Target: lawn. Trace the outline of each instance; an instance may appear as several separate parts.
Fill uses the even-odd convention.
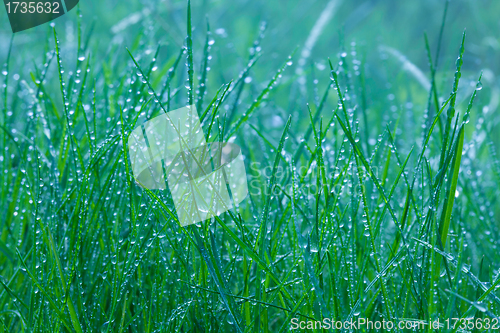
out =
[[[499,240],[500,196],[499,127],[500,80],[498,4],[495,0],[417,1],[268,0],[82,1],[76,9],[50,23],[13,35],[5,12],[0,8],[0,332],[448,332],[495,332],[500,330],[500,265]],[[207,143],[228,142],[240,146],[249,195],[232,209],[198,223],[182,226],[171,189],[145,188],[136,177],[129,144],[132,133],[152,119],[190,105],[195,105]]]

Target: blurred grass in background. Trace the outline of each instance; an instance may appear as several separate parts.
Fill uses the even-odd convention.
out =
[[[395,56],[381,54],[380,45],[393,48],[428,75],[429,69],[423,34],[428,31],[430,44],[434,53],[437,48],[444,7],[443,1],[431,0],[417,2],[385,1],[346,1],[338,0],[331,18],[321,31],[304,69],[309,73],[313,67],[319,80],[327,81],[326,75],[321,76],[321,70],[327,70],[327,59],[342,51],[350,52],[352,42],[356,44],[359,59],[365,64],[367,92],[370,101],[376,102],[391,93],[390,86],[411,85],[412,76],[401,70],[403,66]],[[297,47],[301,50],[316,23],[327,6],[328,1],[258,1],[193,1],[193,16],[195,55],[200,62],[205,38],[206,19],[210,22],[213,37],[216,42],[212,48],[213,66],[217,66],[217,71],[210,74],[212,93],[222,84],[235,77],[245,65],[253,42],[258,35],[261,24],[265,21],[268,28],[260,46],[266,58],[252,73],[258,83],[269,78],[265,75],[280,66],[284,58]],[[185,1],[86,1],[81,5],[84,40],[100,59],[117,61],[127,56],[124,48],[139,44],[153,53],[159,43],[165,46],[160,53],[164,59],[171,57],[185,44]],[[483,93],[484,104],[490,96],[494,107],[498,102],[498,95],[489,96],[490,89],[499,85],[497,74],[499,70],[498,53],[500,46],[498,32],[500,24],[494,14],[500,9],[500,4],[492,0],[457,0],[449,7],[438,63],[437,85],[440,90],[450,86],[455,65],[456,40],[466,28],[469,43],[464,69],[465,78],[473,85],[478,72],[484,69],[487,94]],[[31,69],[23,64],[36,59],[36,55],[45,50],[49,25],[44,25],[15,36],[16,56],[11,59],[13,68],[27,72]],[[77,41],[75,11],[55,21],[62,41],[63,57],[70,59],[75,57]],[[5,59],[11,34],[6,14],[1,10],[0,45],[0,56]],[[305,102],[311,102],[313,83],[308,79],[308,97],[302,96],[300,108],[305,111]],[[288,111],[290,107],[288,95],[273,98],[278,105]],[[402,93],[397,96],[394,105],[403,105],[412,98]],[[419,107],[425,107],[426,100],[421,98]]]

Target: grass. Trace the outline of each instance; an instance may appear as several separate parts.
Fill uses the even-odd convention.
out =
[[[247,56],[233,69],[235,75],[229,79],[212,47],[221,41],[213,36],[208,22],[204,31],[194,30],[190,0],[185,8],[186,40],[180,51],[156,42],[152,49],[147,30],[139,31],[128,47],[104,54],[92,45],[91,29],[84,30],[78,16],[76,50],[69,50],[59,38],[57,26],[47,31],[45,51],[29,67],[30,76],[14,79],[11,64],[16,51],[11,41],[2,76],[0,231],[0,332],[288,332],[294,321],[338,320],[435,321],[456,318],[491,324],[490,332],[500,313],[498,239],[500,166],[494,141],[494,112],[484,113],[482,74],[467,72],[463,61],[469,56],[466,34],[452,33],[458,50],[454,76],[437,66],[449,5],[447,1],[439,32],[422,38],[423,58],[427,57],[429,89],[425,91],[413,77],[419,69],[394,52],[385,54],[381,71],[408,70],[407,77],[394,76],[391,88],[381,89],[376,76],[365,71],[370,65],[357,45],[332,47],[328,70],[318,72],[313,65],[295,64],[300,57],[292,50],[271,73],[262,69],[268,56],[262,48],[266,26],[261,24]],[[135,182],[129,165],[127,144],[130,131],[156,115],[196,103],[208,141],[233,141],[242,147],[251,193],[240,207],[196,225],[181,227],[168,191],[143,189]],[[475,331],[459,325],[434,330],[444,332]],[[428,39],[438,37],[435,57]],[[471,75],[479,79],[468,89]],[[77,56],[69,60],[64,51]],[[374,331],[365,327],[355,331]]]

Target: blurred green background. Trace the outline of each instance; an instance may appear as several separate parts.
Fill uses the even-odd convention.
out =
[[[392,85],[412,85],[419,82],[405,69],[400,57],[404,57],[422,71],[427,80],[430,76],[423,33],[427,31],[433,56],[437,48],[445,1],[430,0],[418,1],[375,0],[361,1],[262,1],[208,1],[194,0],[192,4],[193,15],[195,62],[200,63],[206,34],[206,23],[208,19],[215,43],[212,47],[212,66],[218,69],[210,77],[209,94],[214,93],[218,86],[236,77],[246,64],[252,44],[259,34],[264,21],[267,27],[260,47],[265,61],[260,61],[251,74],[259,82],[269,79],[271,73],[283,63],[287,56],[297,49],[294,60],[300,59],[305,45],[315,26],[327,10],[331,14],[316,35],[309,57],[305,57],[304,74],[312,75],[325,85],[328,81],[327,58],[337,59],[342,52],[352,52],[354,42],[358,59],[365,63],[368,104],[373,104],[393,93]],[[126,47],[142,44],[154,51],[158,43],[164,45],[161,52],[160,65],[176,55],[185,40],[186,8],[185,1],[85,1],[80,2],[83,33],[88,38],[94,57],[102,61],[126,56]],[[500,66],[498,59],[500,22],[496,14],[500,11],[500,2],[492,0],[456,0],[450,2],[438,62],[437,84],[439,91],[448,91],[452,83],[456,56],[462,31],[467,29],[467,50],[464,59],[463,77],[465,85],[470,84],[472,88],[463,91],[462,100],[470,94],[480,71],[484,69],[485,92],[480,95],[482,107],[488,106],[487,113],[495,112],[498,105],[498,73]],[[15,35],[12,65],[22,78],[32,70],[31,64],[39,62],[51,33],[50,26],[46,24]],[[76,52],[76,10],[54,21],[62,42],[63,58],[74,59]],[[296,92],[285,90],[282,98],[273,98],[275,106],[287,111],[294,108],[305,109],[305,102],[312,102],[313,93],[304,93],[293,103],[288,95]],[[393,104],[400,108],[411,99],[416,110],[418,115],[422,115],[427,103],[425,89],[411,89],[413,94],[422,94],[422,99],[415,99],[407,94],[396,94]],[[0,59],[5,59],[11,34],[5,10],[0,10]],[[312,91],[314,87],[308,77],[308,90]],[[382,52],[380,47],[389,47],[391,52]],[[292,71],[299,73],[296,62]],[[496,117],[490,126],[496,126]],[[498,136],[493,140],[498,144]],[[375,121],[374,115],[369,115]]]

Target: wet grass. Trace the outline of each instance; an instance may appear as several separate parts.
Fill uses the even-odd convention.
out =
[[[364,318],[374,321],[430,321],[460,318],[493,326],[500,313],[498,235],[500,167],[491,135],[494,112],[483,113],[481,73],[464,73],[467,54],[466,34],[453,33],[457,49],[455,73],[438,72],[439,47],[432,51],[426,35],[423,39],[430,68],[421,70],[397,52],[381,50],[386,68],[408,71],[407,76],[390,78],[377,84],[355,43],[333,47],[327,70],[319,70],[302,54],[282,55],[282,63],[260,83],[253,76],[267,56],[261,47],[266,25],[259,26],[247,57],[228,79],[211,49],[216,42],[207,23],[202,44],[194,42],[190,7],[188,1],[186,41],[181,51],[140,42],[148,34],[142,30],[131,46],[103,56],[94,50],[78,22],[76,59],[67,59],[55,27],[47,33],[46,53],[36,56],[28,77],[13,79],[10,51],[2,71],[0,270],[0,332],[176,332],[285,332],[292,329],[292,319],[349,321]],[[134,180],[129,164],[127,146],[129,132],[153,116],[195,103],[208,141],[234,141],[242,147],[251,193],[240,207],[196,225],[181,227],[168,191],[142,189]],[[453,328],[440,327],[439,332],[474,331],[459,323]],[[432,37],[442,40],[442,30]],[[372,331],[364,327],[355,331]]]

